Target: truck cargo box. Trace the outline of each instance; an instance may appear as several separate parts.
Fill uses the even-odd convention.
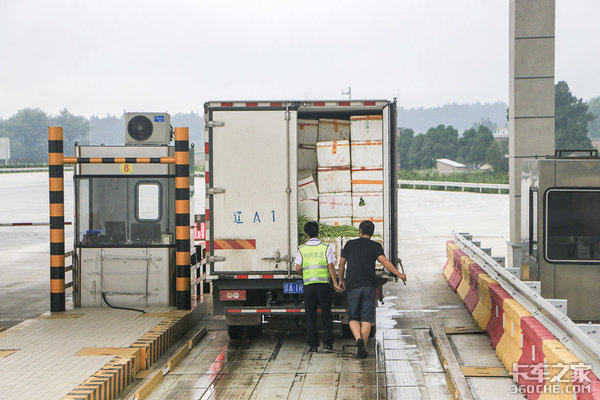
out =
[[[305,240],[304,234],[299,231],[299,215],[331,225],[358,225],[364,218],[375,222],[377,241],[382,242],[386,255],[395,265],[397,258],[397,182],[396,103],[383,100],[353,100],[349,101],[214,101],[205,104],[206,204],[208,266],[207,279],[212,281],[213,312],[225,315],[230,338],[239,338],[244,331],[255,332],[266,318],[300,317],[303,312],[303,285],[293,266],[299,240]],[[342,322],[342,333],[349,334],[347,309],[344,296],[333,294],[333,318]],[[383,299],[382,285],[390,279],[379,264],[376,276],[378,299]],[[322,239],[334,245],[337,257],[347,237]],[[356,173],[352,178],[353,156],[351,146],[358,142]],[[352,140],[351,120],[355,126],[359,140]],[[353,208],[353,190],[360,194]],[[327,190],[341,190],[346,192],[327,193]],[[373,143],[363,147],[361,142]]]
[[[336,145],[335,153],[348,152],[348,141],[358,149],[358,166],[382,168],[375,178],[358,176],[356,185],[363,185],[366,180],[380,181],[380,193],[365,191],[356,200],[355,213],[350,200],[344,216],[334,212],[319,212],[319,218],[344,218],[351,223],[361,218],[375,218],[384,243],[385,254],[395,263],[397,257],[396,188],[397,182],[396,103],[383,100],[353,100],[349,101],[218,101],[205,103],[206,141],[207,224],[209,252],[209,276],[213,279],[243,275],[259,276],[264,274],[292,278],[295,274],[293,263],[297,250],[298,232],[299,200],[306,200],[306,192],[300,193],[298,186],[298,169],[317,170],[312,141],[317,134],[317,150],[321,141],[344,140]],[[322,180],[317,172],[319,204],[323,195]],[[368,140],[352,141],[351,122],[355,125],[358,138]],[[315,203],[303,204],[305,214],[309,208],[313,217]],[[350,164],[348,155],[341,158],[343,166]],[[360,198],[369,199],[366,206],[360,206]],[[374,141],[379,135],[380,125],[382,141]],[[328,149],[330,157],[334,149],[332,144]],[[315,120],[320,122],[315,134]],[[348,178],[348,197],[351,188]],[[354,186],[358,191],[363,186]]]

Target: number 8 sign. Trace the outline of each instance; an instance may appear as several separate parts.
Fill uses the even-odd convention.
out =
[[[124,174],[128,174],[132,173],[133,167],[133,165],[131,164],[121,164],[120,167],[121,172]]]

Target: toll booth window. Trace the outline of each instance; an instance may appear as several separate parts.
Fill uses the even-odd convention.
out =
[[[131,247],[174,246],[174,194],[168,178],[158,177],[144,177],[100,176],[102,177],[76,178],[77,185],[76,220],[78,236],[77,245],[84,247]]]
[[[156,182],[139,182],[136,187],[136,219],[140,221],[158,221],[160,218],[161,195],[160,184]]]
[[[600,214],[597,209],[600,202],[600,191],[592,190],[577,190],[551,189],[546,192],[546,211],[545,215],[546,221],[545,226],[546,230],[545,253],[547,260],[551,262],[583,262],[600,261]]]

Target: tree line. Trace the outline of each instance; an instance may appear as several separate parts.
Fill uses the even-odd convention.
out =
[[[73,114],[65,108],[57,115],[50,115],[39,109],[26,108],[6,119],[0,119],[0,137],[10,137],[11,163],[42,163],[47,161],[47,126],[62,126],[64,134],[64,151],[66,155],[72,155],[74,142],[84,145],[91,144],[119,145],[124,143],[125,127],[124,115],[118,116],[108,115],[104,117],[93,116],[89,118]],[[404,170],[418,170],[434,168],[436,159],[446,158],[465,163],[477,164],[487,162],[498,172],[508,171],[508,162],[506,156],[508,152],[508,142],[494,140],[492,130],[496,124],[484,117],[480,122],[461,133],[452,126],[443,124],[430,128],[425,134],[417,134],[411,129],[402,130],[399,137],[400,167]],[[587,103],[572,94],[566,82],[562,81],[555,85],[555,105],[556,109],[555,128],[557,149],[592,149],[588,131],[593,135],[597,130],[600,135],[600,105],[600,96]],[[199,145],[203,140],[204,122],[201,114],[191,112],[173,114],[171,119],[173,126],[190,126],[190,141]],[[398,125],[402,126],[401,118]]]
[[[495,141],[492,132],[487,126],[482,125],[466,130],[460,137],[458,131],[451,126],[439,125],[434,128],[430,128],[425,134],[415,135],[411,129],[402,130],[399,137],[399,148],[400,168],[404,170],[418,170],[435,168],[437,159],[444,158],[475,165],[487,162],[498,172],[506,172],[508,168],[508,160],[505,156],[508,152],[507,140]]]
[[[495,140],[489,125],[479,123],[459,135],[458,130],[451,126],[441,125],[429,129],[426,133],[416,135],[412,129],[403,129],[400,133],[398,143],[401,170],[421,170],[435,168],[437,159],[444,158],[475,165],[486,162],[492,166],[494,171],[502,173],[508,171],[508,140]],[[588,104],[572,94],[566,82],[560,81],[555,86],[555,148],[563,150],[582,150],[593,149],[588,134],[588,129],[597,125],[600,131],[600,119],[589,110],[595,106],[600,116],[600,96]]]

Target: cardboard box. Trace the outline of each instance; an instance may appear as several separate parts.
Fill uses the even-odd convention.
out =
[[[347,139],[342,141],[317,142],[316,146],[317,154],[318,166],[323,167],[350,166],[350,143]]]
[[[378,167],[354,167],[351,169],[352,187],[352,192],[383,192],[383,169]]]
[[[307,217],[317,222],[318,218],[319,200],[317,199],[307,199],[303,200],[298,200],[298,215]]]
[[[311,175],[302,179],[298,180],[298,200],[314,199],[318,199],[319,192],[317,186],[315,182],[312,173]]]
[[[372,140],[383,140],[383,132],[382,115],[368,115],[366,116],[350,116],[351,128],[351,141]]]
[[[297,162],[297,170],[317,170],[317,155],[316,146],[306,145],[298,145]]]
[[[383,192],[357,192],[352,194],[352,219],[365,219],[371,217],[381,217],[383,214]]]
[[[351,141],[351,147],[352,167],[382,167],[383,157],[383,141],[376,141],[368,140],[366,141]]]
[[[319,122],[318,120],[314,120],[298,119],[297,124],[298,128],[297,133],[298,140],[298,144],[312,145],[313,146],[316,144],[318,136],[318,130]]]
[[[334,167],[318,168],[318,184],[320,193],[351,192],[351,171],[349,166],[344,167]]]
[[[319,198],[319,214],[320,218],[338,218],[340,217],[351,218],[352,214],[352,197],[350,191],[345,193],[320,193]]]
[[[350,120],[326,119],[319,119],[318,136],[318,142],[326,141],[349,140],[350,138]]]

